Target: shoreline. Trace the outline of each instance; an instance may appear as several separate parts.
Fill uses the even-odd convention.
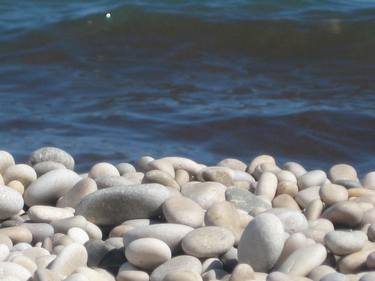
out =
[[[166,157],[155,159],[149,156],[142,157],[133,164],[123,162],[116,165],[105,162],[96,163],[85,173],[74,172],[75,160],[68,152],[54,147],[43,147],[31,153],[27,163],[16,163],[12,155],[5,151],[0,151],[0,277],[10,281],[36,280],[77,281],[95,280],[122,281],[190,281],[213,280],[238,281],[246,280],[283,281],[375,280],[375,228],[375,171],[366,174],[360,179],[355,168],[346,164],[335,164],[328,170],[307,170],[296,162],[278,163],[271,155],[259,155],[247,163],[229,157],[210,167],[184,157]]]

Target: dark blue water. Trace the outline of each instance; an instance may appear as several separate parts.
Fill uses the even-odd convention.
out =
[[[375,1],[284,0],[264,1],[200,1],[129,1],[99,0],[93,1],[1,0],[0,5],[0,148],[12,152],[20,162],[25,160],[32,150],[47,145],[60,146],[73,154],[81,170],[98,161],[131,161],[143,155],[182,155],[210,164],[227,157],[236,157],[247,162],[259,153],[268,153],[276,156],[280,163],[289,160],[299,161],[308,168],[326,168],[335,163],[342,162],[353,164],[362,173],[375,169]]]

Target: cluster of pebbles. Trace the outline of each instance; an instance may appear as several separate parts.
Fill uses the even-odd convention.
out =
[[[299,163],[289,162],[279,167],[272,156],[262,155],[255,158],[248,165],[236,159],[226,159],[213,166],[206,166],[189,159],[180,157],[168,157],[157,159],[148,156],[140,158],[135,164],[121,163],[116,166],[105,162],[95,164],[85,175],[74,172],[74,158],[68,153],[55,147],[44,147],[32,153],[27,164],[16,164],[12,155],[0,150],[0,280],[7,281],[199,281],[215,280],[236,281],[345,281],[367,281],[375,279],[375,171],[367,174],[359,181],[355,168],[346,164],[335,164],[327,173],[322,170],[307,171]]]

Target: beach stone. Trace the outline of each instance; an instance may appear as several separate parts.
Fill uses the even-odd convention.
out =
[[[200,205],[202,208],[206,210],[215,203],[225,201],[225,195],[226,187],[222,184],[218,182],[203,182],[201,183],[189,183],[181,187],[181,193],[185,196],[191,199]]]
[[[265,172],[260,176],[256,189],[256,195],[258,195],[262,196],[270,201],[272,201],[275,196],[277,188],[278,181],[276,175],[270,172]]]
[[[123,247],[120,248],[115,248],[106,253],[98,265],[98,269],[99,268],[103,269],[109,272],[113,275],[117,275],[118,269],[125,260],[125,256]]]
[[[291,172],[287,170],[282,170],[276,174],[278,182],[292,182],[297,183],[297,179],[295,175]]]
[[[217,165],[218,166],[227,167],[233,169],[233,170],[246,171],[247,165],[243,162],[237,159],[229,158],[228,158],[220,161]]]
[[[318,219],[321,215],[324,208],[323,202],[319,199],[314,199],[316,200],[311,201],[306,208],[305,212],[305,216],[307,220],[314,220]]]
[[[136,161],[136,168],[142,172],[147,172],[149,169],[148,164],[156,159],[152,158],[154,157],[148,156],[144,156],[140,158]]]
[[[29,217],[32,222],[37,222],[41,223],[46,222],[44,223],[49,223],[53,221],[62,219],[74,216],[74,209],[68,208],[61,208],[49,206],[39,205],[35,205],[29,208],[27,213]]]
[[[306,173],[306,171],[304,167],[298,163],[294,162],[286,162],[283,166],[282,168],[285,170],[292,172],[297,178],[301,176]]]
[[[366,260],[366,264],[368,268],[373,270],[374,268],[375,270],[375,251],[373,252],[372,252],[368,255]]]
[[[119,249],[124,247],[123,238],[121,237],[112,237],[105,240],[105,243],[109,245],[115,247],[113,248]]]
[[[171,251],[168,245],[164,242],[158,239],[152,238],[141,238],[131,242],[125,249],[125,255],[128,261],[132,264],[139,268],[149,271],[153,270],[158,266],[171,259]]]
[[[332,267],[325,265],[321,265],[319,266],[314,268],[308,275],[308,277],[314,281],[319,281],[326,275],[331,273],[336,272]]]
[[[252,267],[250,265],[246,264],[238,264],[234,269],[229,280],[230,281],[237,281],[250,280],[254,279],[254,271]]]
[[[375,224],[371,224],[368,229],[367,234],[370,241],[375,242]]]
[[[10,252],[8,246],[4,244],[0,244],[0,262],[2,262],[6,260],[9,255]]]
[[[15,263],[9,262],[0,262],[0,278],[2,281],[4,277],[11,276],[18,279],[15,280],[23,281],[27,281],[31,278],[31,274],[27,269],[22,266]]]
[[[10,181],[7,185],[9,187],[13,189],[22,195],[23,194],[25,189],[24,185],[20,182],[16,180],[12,180],[14,181]]]
[[[75,216],[63,219],[53,221],[51,224],[53,227],[56,233],[67,233],[68,230],[73,227],[79,227],[85,230],[86,230],[87,221],[85,218],[85,217],[78,215],[79,216]]]
[[[307,239],[305,235],[301,233],[294,233],[289,236],[285,241],[285,243],[281,254],[274,267],[276,268],[280,266],[289,256],[292,253],[298,249],[303,247],[307,245]]]
[[[161,223],[157,220],[149,219],[130,219],[132,220],[127,220],[122,223],[123,225],[134,226],[132,227],[146,226],[154,224],[156,224]]]
[[[74,160],[72,156],[68,153],[61,149],[54,147],[42,147],[31,154],[29,161],[32,166],[36,165],[38,163],[46,161],[52,161],[57,162],[62,164],[68,169],[73,170],[74,168]]]
[[[24,205],[24,201],[21,194],[9,187],[5,186],[0,186],[0,220],[3,220],[15,215],[21,211]]]
[[[205,167],[205,166],[194,161],[190,159],[182,157],[177,157],[171,156],[173,157],[166,157],[158,159],[161,160],[169,162],[173,166],[175,170],[180,169],[186,170],[190,174],[197,174],[201,169]]]
[[[257,196],[246,190],[238,188],[230,188],[232,189],[228,189],[225,193],[226,200],[231,202],[235,204],[236,208],[242,209],[243,210],[247,212],[249,212],[254,208],[260,207],[263,208],[267,209],[271,208],[271,203]]]
[[[308,227],[308,223],[304,215],[299,210],[283,208],[273,208],[268,210],[267,209],[266,213],[270,213],[275,215],[279,218],[283,225],[284,229],[284,231],[290,234],[303,231],[307,229]]]
[[[128,225],[118,225],[111,230],[109,234],[109,237],[122,237],[129,231],[135,228],[135,227]]]
[[[329,171],[328,174],[329,177],[332,182],[336,182],[340,180],[351,180],[355,181],[358,180],[357,175],[355,168],[347,164],[337,164],[333,166],[332,166]]]
[[[95,177],[96,186],[97,184],[97,189],[103,189],[112,187],[125,186],[134,185],[136,184],[135,181],[129,179],[122,176],[100,176],[96,178]]]
[[[345,201],[348,200],[348,192],[346,188],[340,185],[334,184],[325,184],[320,188],[319,193],[320,197],[325,204],[330,205],[334,204],[341,201]]]
[[[120,174],[121,175],[129,173],[135,173],[136,171],[135,167],[132,164],[128,163],[120,163],[116,165],[116,167]]]
[[[276,195],[285,194],[287,194],[293,197],[297,194],[299,190],[298,189],[297,183],[295,182],[283,181],[285,182],[279,182],[277,188]]]
[[[196,229],[188,233],[182,240],[182,247],[185,253],[200,258],[215,257],[219,255],[223,254],[229,250],[234,244],[235,240],[234,236],[231,231],[227,230],[226,228],[214,226],[208,226]]]
[[[320,186],[310,186],[312,187],[308,187],[298,192],[295,197],[295,201],[303,208],[305,208],[313,201],[320,198],[319,191],[320,193]]]
[[[293,197],[288,194],[280,194],[273,199],[272,204],[273,208],[287,208],[291,209],[300,210],[300,208],[296,201],[293,198]]]
[[[232,185],[233,181],[233,171],[230,169],[226,167],[221,167],[215,166],[213,167],[208,167],[204,168],[201,172],[202,178],[206,181],[218,182],[226,186],[228,186]]]
[[[375,252],[375,246],[372,242],[367,242],[365,246],[359,251],[345,256],[340,259],[337,263],[339,271],[346,274],[355,273],[356,273],[362,270],[366,266],[367,258],[374,250]]]
[[[344,274],[336,272],[331,272],[333,273],[330,273],[326,275],[322,278],[321,277],[320,281],[349,281],[349,280]]]
[[[290,275],[305,276],[309,274],[313,269],[323,263],[327,256],[327,252],[324,246],[320,244],[313,244],[308,246],[300,248],[293,252],[277,269],[279,271]]]
[[[140,270],[122,270],[124,271],[119,271],[119,272],[116,278],[116,281],[149,281],[150,277],[149,277],[148,273]]]
[[[31,232],[33,239],[33,241],[32,241],[34,244],[42,241],[48,237],[52,237],[54,233],[54,229],[50,224],[46,223],[24,223],[20,226],[26,228]]]
[[[165,223],[161,224],[157,224],[137,227],[127,232],[124,236],[124,242],[125,248],[133,241],[137,239],[149,237],[161,240],[167,244],[170,248],[173,254],[177,252],[181,249],[181,241],[187,234],[194,229],[190,227],[185,225],[178,224]]]
[[[274,266],[282,251],[284,244],[284,228],[282,223],[278,217],[269,213],[265,213],[257,216],[251,221],[244,231],[238,246],[238,259],[240,263],[248,263],[255,271],[262,272],[267,272]]]
[[[14,226],[10,227],[0,228],[0,235],[4,235],[8,236],[11,240],[13,244],[16,244],[22,242],[31,243],[32,241],[32,234],[27,228],[20,226]]]
[[[298,176],[297,182],[300,189],[301,190],[305,189],[309,187],[316,186],[321,186],[326,181],[327,177],[326,173],[324,171],[320,170],[313,170],[306,173],[299,177]]]
[[[73,187],[73,188],[69,190],[59,199],[57,203],[57,207],[70,207],[75,208],[79,203],[82,199],[84,197],[91,193],[95,192],[97,189],[97,185],[95,181],[93,179],[89,178],[84,178],[76,183]]]
[[[54,205],[59,197],[63,196],[70,189],[81,179],[79,175],[72,171],[67,169],[57,169],[49,172],[40,177],[36,180],[32,182],[26,190],[24,194],[24,198],[25,202],[28,206],[39,205]]]
[[[164,171],[158,170],[152,170],[145,173],[145,175],[143,181],[145,183],[158,183],[162,185],[174,188],[178,190],[180,190],[180,186],[170,174]]]
[[[7,246],[9,250],[11,250],[13,246],[13,242],[12,241],[6,234],[1,234],[0,232],[0,244],[3,244]]]
[[[87,258],[88,260],[87,252],[84,246],[80,244],[74,243],[63,248],[63,249],[53,262],[50,264],[49,269],[65,277],[71,274],[79,267],[87,265]]]
[[[120,176],[120,174],[116,167],[110,163],[102,162],[94,165],[90,170],[88,176],[93,179],[104,176]]]
[[[37,176],[37,175],[34,169],[28,165],[24,164],[16,164],[18,165],[13,165],[7,168],[3,174],[2,176],[3,176],[4,181],[6,184],[14,180],[20,181],[26,188],[32,181],[36,180]]]
[[[168,273],[163,279],[163,281],[202,281],[202,277],[198,273],[191,271],[185,270],[187,271],[177,271]]]
[[[68,230],[67,235],[71,238],[77,243],[82,244],[84,244],[90,239],[87,233],[82,229],[78,227],[73,227]]]
[[[325,218],[331,221],[334,225],[338,225],[350,227],[354,227],[361,223],[364,214],[362,210],[357,203],[349,201],[345,201],[336,203],[330,207],[325,210],[322,215],[322,218]]]
[[[309,228],[302,232],[307,236],[305,237],[307,237],[312,239],[319,243],[324,244],[324,238],[326,234],[334,230],[334,226],[331,221],[328,220],[328,219],[320,218],[315,220],[307,222],[309,223]]]
[[[13,157],[10,153],[6,151],[0,150],[0,174],[3,174],[8,167],[15,165],[15,162]]]
[[[77,205],[76,212],[77,215],[82,215],[88,220],[98,225],[114,225],[119,224],[124,221],[130,219],[149,218],[158,216],[161,212],[161,206],[169,196],[169,192],[165,187],[158,184],[144,184],[140,185],[113,187],[99,190],[84,197],[81,202]]]
[[[99,265],[99,264],[103,258],[110,250],[114,249],[114,247],[103,241],[98,239],[94,239],[87,241],[84,245],[88,254],[88,258],[87,265],[91,267],[95,267]]]
[[[133,182],[133,184],[141,184],[143,180],[144,176],[144,173],[142,172],[135,172],[131,173],[123,174],[124,175],[120,176],[131,182]]]
[[[223,280],[225,277],[225,279],[229,279],[230,276],[225,270],[221,269],[212,269],[202,274],[202,277],[203,281],[219,280]]]
[[[368,173],[363,177],[362,182],[362,184],[365,188],[372,189],[372,190],[375,189],[375,171],[373,171]]]
[[[164,172],[168,174],[170,177],[175,178],[175,171],[173,166],[170,162],[163,160],[154,160],[148,163],[148,169],[151,170],[159,170]]]
[[[196,258],[192,256],[185,255],[181,255],[173,258],[164,263],[156,268],[152,273],[150,277],[150,281],[163,281],[166,276],[170,273],[173,272],[186,271],[190,271],[194,272],[198,274],[201,274],[202,269],[202,265],[200,261]]]
[[[61,163],[53,161],[42,161],[44,162],[40,162],[34,165],[33,164],[33,169],[34,169],[38,177],[42,176],[43,175],[50,171],[58,169],[66,169],[65,165]]]
[[[182,196],[177,197],[173,196],[166,200],[162,206],[162,210],[165,218],[169,223],[183,224],[196,228],[202,226],[203,224],[205,212],[203,208],[199,204],[192,200],[186,197]]]
[[[275,165],[276,165],[276,161],[275,160],[272,156],[268,155],[259,155],[252,160],[247,169],[248,173],[253,174],[255,170],[256,167],[261,164],[265,163],[269,163]]]
[[[375,280],[375,272],[370,272],[372,273],[367,273],[362,276],[359,280],[360,281],[371,281]]]
[[[26,256],[22,255],[17,255],[19,256],[14,256],[10,261],[13,263],[20,265],[25,268],[32,274],[37,270],[37,266],[35,262],[30,258]]]
[[[269,163],[263,163],[257,166],[252,174],[255,179],[259,180],[259,179],[263,173],[268,172],[275,174],[275,175],[281,171],[281,169],[277,166],[275,164]]]
[[[231,231],[235,238],[236,243],[238,243],[242,234],[243,228],[242,228],[239,214],[233,203],[226,201],[222,202],[216,203],[209,208],[206,213],[204,218],[205,226],[216,226],[223,227]]]
[[[220,255],[220,260],[221,260],[224,266],[224,268],[228,269],[228,271],[232,271],[238,263],[238,249],[234,247],[233,247],[226,252],[226,253],[221,256]]]
[[[190,176],[188,172],[184,170],[180,169],[179,169],[175,171],[175,179],[177,183],[181,186],[189,182],[190,180]]]
[[[361,231],[332,231],[327,234],[324,239],[326,247],[335,255],[342,256],[350,254],[361,250],[364,246],[367,240],[366,234]]]

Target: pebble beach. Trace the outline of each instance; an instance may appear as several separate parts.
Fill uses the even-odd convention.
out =
[[[55,147],[43,147],[31,152],[27,163],[17,163],[9,152],[0,150],[0,280],[9,281],[258,281],[375,281],[375,170],[359,177],[354,166],[343,163],[334,165],[328,170],[307,170],[297,162],[280,163],[270,155],[259,155],[246,163],[230,157],[210,166],[184,157],[173,156],[156,159],[146,155],[133,162],[116,164],[101,162],[94,165],[85,173],[75,173],[75,160],[69,152]]]

